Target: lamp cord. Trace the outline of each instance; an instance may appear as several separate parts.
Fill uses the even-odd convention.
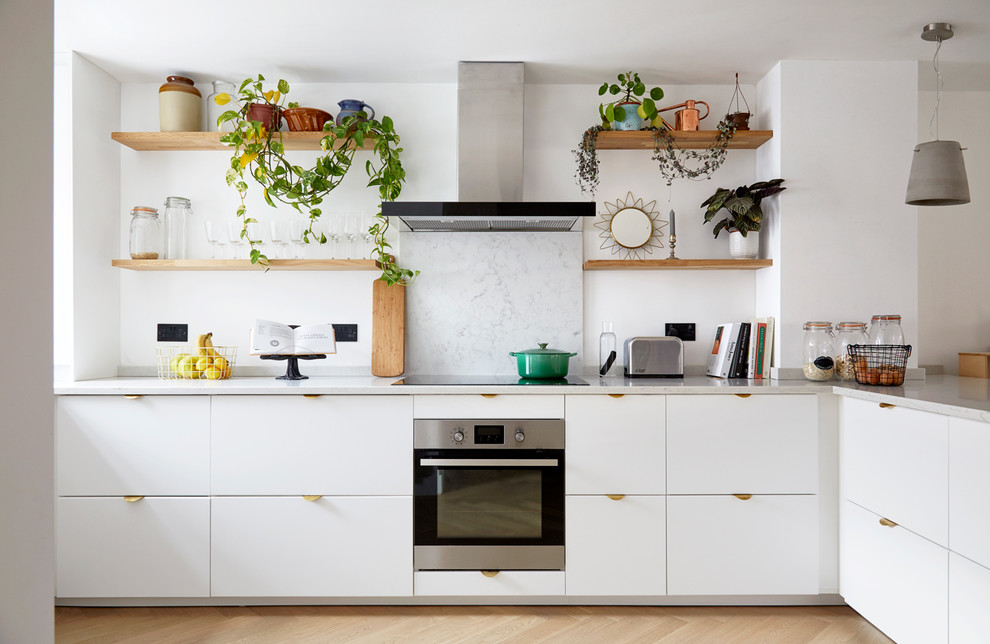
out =
[[[938,56],[942,42],[942,38],[937,38],[937,45],[933,59],[933,67],[936,74],[937,83],[936,84],[936,98],[933,111],[931,116],[929,125],[930,135],[932,135],[932,127],[934,122],[934,132],[933,139],[939,141],[938,116],[938,112],[941,98],[942,88],[942,79],[938,65]]]

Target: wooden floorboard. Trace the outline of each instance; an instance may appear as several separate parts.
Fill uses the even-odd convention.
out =
[[[59,607],[55,608],[55,644],[268,644],[273,643],[312,644],[654,644],[828,644],[832,643],[891,644],[890,640],[850,608],[842,606],[783,607],[643,607],[621,606],[275,606],[267,607],[175,607],[97,608]]]

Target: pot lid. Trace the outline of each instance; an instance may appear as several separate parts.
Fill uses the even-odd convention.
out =
[[[512,355],[520,354],[525,355],[554,355],[565,354],[571,356],[577,355],[575,353],[547,348],[548,343],[539,343],[539,348],[509,353]]]

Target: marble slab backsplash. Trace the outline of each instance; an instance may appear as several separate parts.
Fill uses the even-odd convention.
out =
[[[536,348],[539,342],[547,342],[551,348],[579,353],[570,360],[570,373],[579,373],[582,360],[583,289],[582,284],[582,238],[580,232],[554,233],[404,233],[401,240],[401,264],[422,271],[407,291],[405,373],[423,375],[515,375],[517,363],[508,352]]]

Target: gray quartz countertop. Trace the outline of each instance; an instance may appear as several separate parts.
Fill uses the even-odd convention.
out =
[[[562,385],[433,385],[427,386],[393,385],[401,378],[378,378],[370,376],[316,376],[300,381],[279,381],[270,376],[234,378],[220,381],[192,380],[161,380],[150,377],[126,377],[55,383],[54,394],[59,395],[289,395],[311,394],[382,395],[550,394],[561,395],[618,394],[788,394],[831,393],[869,401],[893,403],[909,408],[990,422],[990,380],[941,375],[906,381],[904,385],[895,387],[865,386],[834,381],[818,382],[803,380],[728,380],[699,376],[687,376],[683,378],[637,378],[582,376],[588,386]]]

